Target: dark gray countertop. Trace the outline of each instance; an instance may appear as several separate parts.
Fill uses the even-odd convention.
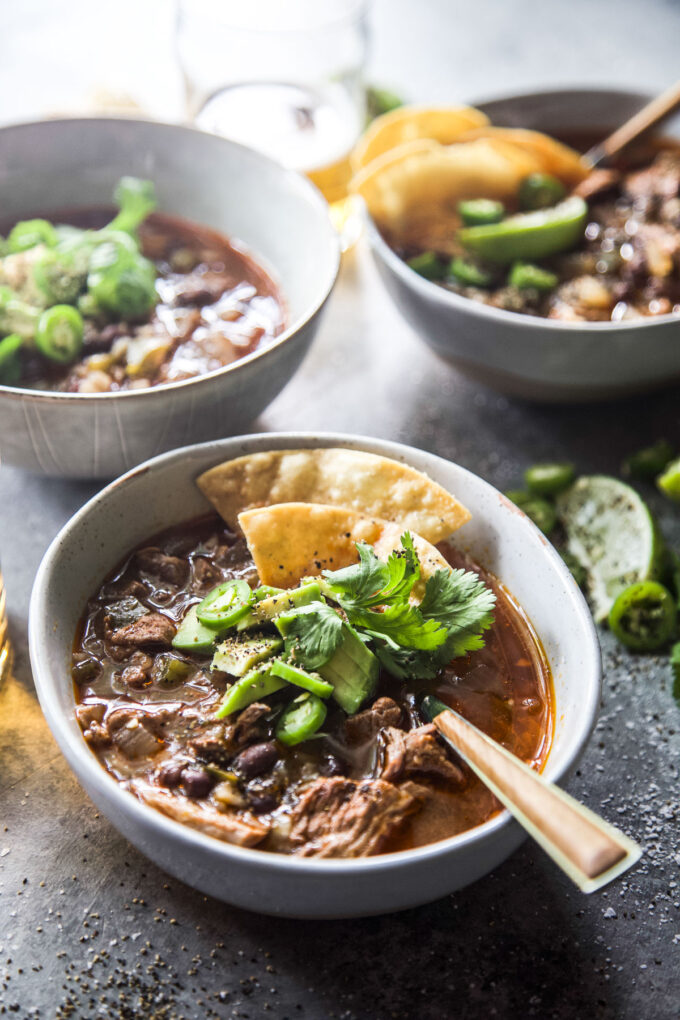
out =
[[[250,915],[206,898],[166,875],[132,848],[94,808],[65,765],[37,706],[26,650],[26,615],[31,584],[41,555],[61,525],[97,489],[94,484],[42,479],[5,467],[0,473],[0,552],[9,598],[11,632],[16,649],[15,675],[0,692],[0,1013],[25,1017],[298,1018],[334,1017],[349,1020],[526,1018],[658,1020],[680,1016],[680,863],[679,818],[680,708],[672,699],[670,671],[664,658],[634,657],[619,650],[607,633],[602,635],[605,672],[603,705],[595,735],[568,789],[640,841],[646,851],[637,869],[591,898],[578,893],[539,850],[527,844],[486,880],[434,904],[398,915],[357,921],[301,922]],[[304,368],[253,429],[343,430],[398,439],[456,460],[504,489],[519,481],[525,465],[539,459],[573,459],[582,472],[616,472],[624,454],[662,435],[680,439],[677,391],[617,404],[559,408],[516,403],[469,383],[427,351],[390,305],[363,248],[347,259],[327,318]],[[668,536],[680,545],[679,509],[650,494]]]

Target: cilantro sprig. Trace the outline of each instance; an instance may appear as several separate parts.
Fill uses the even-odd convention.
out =
[[[495,595],[476,574],[462,569],[438,570],[428,578],[420,606],[408,601],[421,574],[419,561],[410,532],[401,536],[401,548],[392,552],[386,561],[380,560],[368,543],[357,543],[359,563],[336,571],[324,571],[321,586],[325,601],[302,607],[286,615],[286,650],[293,660],[308,669],[317,669],[332,657],[342,642],[344,629],[349,628],[373,651],[385,669],[398,678],[432,678],[451,660],[484,645],[483,633],[492,625]]]

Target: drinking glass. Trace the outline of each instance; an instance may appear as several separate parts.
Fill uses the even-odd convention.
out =
[[[367,49],[367,0],[178,0],[177,49],[185,84],[188,115],[198,126],[263,151],[285,165],[307,174],[331,204],[345,199],[350,176],[349,155],[365,124],[365,89],[363,75]]]

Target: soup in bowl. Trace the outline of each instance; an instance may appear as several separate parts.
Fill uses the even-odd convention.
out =
[[[579,757],[593,723],[599,694],[599,653],[590,615],[572,577],[532,524],[484,481],[443,460],[396,444],[341,436],[313,437],[302,435],[248,437],[167,454],[102,491],[62,532],[45,558],[37,579],[31,611],[31,654],[43,709],[64,753],[93,798],[123,832],[169,870],[203,890],[251,909],[301,916],[335,916],[376,913],[425,902],[472,881],[501,861],[523,838],[517,827],[439,739],[421,712],[421,695],[434,692],[551,779],[560,779]]]

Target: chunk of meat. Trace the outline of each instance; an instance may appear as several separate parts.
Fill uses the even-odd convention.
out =
[[[229,761],[248,745],[261,742],[267,734],[263,719],[270,713],[270,707],[265,704],[255,702],[237,714],[228,724],[210,722],[188,741],[189,747],[201,759],[217,763],[224,763]]]
[[[680,194],[680,154],[674,151],[665,151],[660,153],[649,166],[625,176],[623,184],[623,191],[634,200],[644,205],[656,200],[663,200],[672,198]]]
[[[451,784],[460,785],[464,784],[464,775],[461,769],[448,758],[446,750],[438,741],[436,727],[431,723],[407,732],[394,728],[386,728],[382,733],[383,764],[381,774],[382,779],[392,782],[415,775],[427,776],[439,778]]]
[[[102,702],[96,703],[81,703],[76,708],[76,717],[83,731],[84,739],[93,747],[97,748],[106,746],[111,743],[111,737],[107,726],[102,723],[106,710],[106,704]]]
[[[135,689],[140,689],[146,686],[150,681],[149,673],[153,665],[153,659],[150,655],[140,650],[136,650],[131,656],[128,664],[124,669],[121,675],[122,681],[128,686]]]
[[[337,777],[317,779],[304,793],[293,809],[291,817],[290,841],[295,854],[305,857],[339,857],[352,858],[378,853],[392,834],[402,825],[406,818],[419,809],[421,802],[415,787],[406,789],[395,786],[380,779],[357,781]]]
[[[202,556],[194,560],[193,567],[194,582],[193,585],[194,590],[204,592],[214,587],[220,583],[223,577],[222,573],[217,566]]]
[[[209,270],[205,271],[198,270],[194,272],[185,274],[174,286],[174,304],[180,306],[212,304],[229,288],[236,282],[231,274]]]
[[[269,831],[268,827],[255,820],[247,820],[235,814],[220,811],[208,805],[196,803],[155,788],[145,782],[137,780],[131,784],[131,788],[140,800],[174,820],[197,830],[207,835],[238,846],[251,847],[256,845],[264,839]]]
[[[143,647],[148,645],[169,647],[176,633],[175,623],[161,613],[152,612],[144,615],[126,626],[113,631],[110,635],[109,640],[114,645],[119,645],[137,647]]]
[[[144,572],[161,579],[176,587],[183,585],[186,579],[188,571],[188,565],[186,561],[163,552],[154,546],[137,551],[136,556],[137,563]]]
[[[164,711],[151,713],[138,706],[131,705],[121,707],[108,714],[105,722],[113,743],[125,756],[131,759],[153,756],[164,747],[164,742],[161,735],[163,725],[173,713]]]
[[[345,723],[345,733],[348,744],[355,745],[366,742],[375,737],[380,730],[385,727],[398,727],[402,717],[402,712],[399,706],[389,697],[381,697],[375,701],[371,707],[347,719]]]

